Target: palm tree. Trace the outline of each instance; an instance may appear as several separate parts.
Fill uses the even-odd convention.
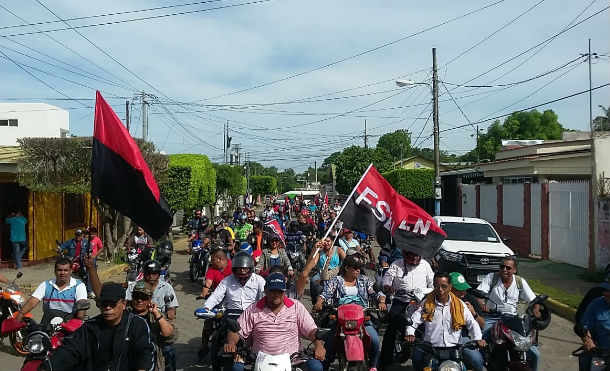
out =
[[[603,116],[597,116],[593,121],[594,130],[597,131],[606,131],[610,130],[610,107],[608,108],[603,107],[605,106],[600,105],[599,106],[602,110],[604,114]]]

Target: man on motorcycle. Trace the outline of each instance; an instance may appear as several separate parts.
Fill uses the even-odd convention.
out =
[[[232,262],[227,257],[223,249],[215,248],[210,252],[211,261],[211,265],[206,273],[203,287],[199,298],[203,299],[207,298],[211,291],[212,293],[221,281],[232,274]],[[212,321],[205,319],[202,331],[202,338],[198,355],[198,362],[202,362],[208,354],[208,342],[212,329]]]
[[[251,304],[238,319],[240,327],[239,333],[230,332],[223,350],[227,353],[235,353],[238,340],[252,338],[252,352],[257,355],[261,352],[271,355],[279,355],[284,354],[291,355],[299,351],[301,347],[300,336],[306,337],[314,343],[314,359],[308,359],[303,369],[309,371],[323,371],[321,360],[325,358],[325,350],[321,341],[316,339],[315,335],[318,329],[312,317],[303,304],[298,301],[286,298],[286,277],[280,273],[271,273],[267,279],[266,296],[255,303]],[[233,362],[233,371],[244,371],[244,364],[240,362]]]
[[[16,319],[20,322],[25,314],[29,313],[41,301],[43,301],[43,316],[40,323],[49,323],[55,317],[63,317],[70,316],[75,312],[77,303],[87,301],[87,291],[83,282],[71,277],[71,263],[69,259],[60,257],[56,260],[54,270],[55,278],[41,283],[22,307],[17,314]],[[86,311],[77,311],[77,318],[81,319],[85,318]]]
[[[517,270],[517,259],[513,256],[508,256],[502,260],[499,268],[499,272],[493,273],[489,273],[479,285],[477,289],[489,294],[490,301],[482,307],[484,312],[489,312],[489,309],[495,309],[502,313],[517,314],[517,304],[520,298],[528,303],[537,297],[527,283],[525,279],[515,274]],[[527,354],[527,360],[533,371],[537,370],[540,354],[536,346],[532,346]],[[483,335],[487,338],[492,327],[500,318],[496,315],[486,315],[483,330]],[[533,313],[536,318],[541,318],[540,305],[538,304],[534,306]]]
[[[471,294],[466,291],[472,288],[466,281],[463,275],[458,272],[450,272],[451,290],[453,294],[464,302],[478,324],[480,328],[483,328],[485,323],[484,314],[477,299]],[[484,370],[484,361],[481,353],[473,349],[464,348],[462,351],[463,353],[464,362],[470,369],[477,370]],[[471,341],[468,330],[464,327],[462,331],[460,343],[466,343]]]
[[[241,213],[238,218],[237,223],[234,230],[238,239],[241,241],[246,241],[247,238],[253,230],[253,225],[249,223],[248,223],[246,214],[245,213]]]
[[[380,364],[382,368],[392,364],[396,337],[398,331],[404,329],[405,319],[405,312],[411,299],[413,299],[413,291],[417,288],[432,288],[434,274],[430,265],[426,260],[422,260],[420,256],[408,250],[408,248],[401,248],[402,258],[393,262],[386,273],[383,277],[382,282],[385,292],[393,295],[391,308],[387,316],[387,322],[398,324],[394,327],[389,325],[383,338],[380,360]]]
[[[143,265],[144,282],[150,284],[153,290],[152,302],[154,302],[162,313],[165,313],[169,320],[175,320],[176,316],[176,310],[179,305],[174,289],[169,283],[163,280],[159,280],[161,270],[161,266],[159,262],[155,260],[148,260]],[[163,351],[166,363],[170,368],[170,370],[176,370],[176,362],[172,344],[163,346]],[[125,298],[129,303],[132,299],[132,293],[137,282],[133,282],[129,284],[126,293]],[[165,303],[165,296],[172,296],[173,300],[169,303]]]
[[[41,370],[82,370],[86,371],[101,370],[141,370],[152,371],[155,366],[155,346],[151,339],[149,327],[144,319],[126,310],[125,290],[119,283],[109,283],[102,286],[97,305],[100,310],[100,315],[84,322],[82,326],[72,334],[64,338],[61,346],[57,348],[48,360],[44,361],[40,367]]]
[[[291,251],[296,251],[301,250],[306,254],[306,249],[304,244],[306,240],[306,237],[300,229],[299,231],[299,223],[296,221],[291,221],[287,230],[285,234],[285,238],[286,248]]]
[[[142,281],[138,281],[135,285],[132,292],[132,299],[130,303],[131,312],[144,319],[145,319],[151,331],[151,339],[155,345],[156,349],[156,366],[155,370],[160,371],[165,371],[165,364],[162,349],[165,346],[173,344],[178,339],[178,331],[171,320],[165,317],[156,304],[152,301],[153,289],[149,283]]]
[[[232,259],[232,274],[221,281],[213,292],[205,302],[204,307],[207,311],[213,309],[224,302],[225,311],[243,311],[251,304],[262,298],[264,294],[265,284],[265,280],[260,276],[254,273],[254,261],[251,255],[245,252],[240,252]],[[207,350],[201,350],[197,357],[201,359],[205,357]],[[212,349],[212,356],[216,356],[218,350]]]
[[[486,344],[482,337],[481,329],[465,303],[455,296],[451,291],[452,287],[449,274],[445,272],[437,272],[434,276],[434,291],[426,299],[423,305],[413,313],[411,319],[413,323],[406,328],[406,342],[415,343],[415,332],[420,324],[424,323],[424,341],[428,342],[434,347],[451,347],[459,345],[463,326],[466,327],[480,347],[484,347]],[[423,370],[428,363],[432,356],[424,352],[416,345],[413,351],[413,364],[416,371]],[[475,371],[485,370],[481,363],[481,368],[474,368]]]
[[[209,227],[205,232],[208,237],[204,241],[204,245],[209,245],[216,246],[224,248],[229,252],[233,252],[234,246],[233,247],[234,242],[231,233],[225,227],[223,218],[216,218],[213,223],[213,226]]]
[[[191,220],[188,224],[188,227],[191,232],[197,232],[199,228],[202,216],[202,212],[201,210],[197,210],[194,217]]]
[[[598,286],[602,289],[602,296],[595,299],[587,306],[581,318],[579,323],[586,328],[586,336],[581,337],[583,344],[583,349],[588,352],[593,351],[597,348],[604,350],[610,350],[610,283],[606,281]],[[591,368],[592,355],[583,355],[579,357],[579,371],[589,371]]]

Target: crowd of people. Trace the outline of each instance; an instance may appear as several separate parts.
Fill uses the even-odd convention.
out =
[[[211,221],[198,210],[187,226],[191,242],[197,240],[209,248],[210,264],[205,275],[199,299],[204,299],[203,310],[212,311],[221,307],[225,315],[236,318],[240,330],[226,331],[224,343],[211,343],[213,319],[203,322],[197,363],[208,362],[223,352],[236,356],[221,359],[225,370],[243,371],[247,361],[237,350],[242,344],[249,344],[251,353],[273,355],[298,353],[302,348],[302,337],[311,341],[313,348],[300,367],[312,371],[328,370],[337,355],[336,324],[322,339],[317,336],[318,329],[330,320],[318,316],[327,308],[353,303],[385,313],[387,325],[381,342],[378,323],[373,316],[363,324],[370,341],[367,358],[369,371],[389,368],[395,361],[395,343],[397,339],[413,344],[411,356],[415,371],[424,370],[432,356],[417,345],[421,340],[435,347],[451,347],[473,341],[481,348],[485,348],[493,325],[504,314],[517,314],[517,302],[531,302],[536,297],[525,279],[517,275],[518,262],[515,257],[504,257],[497,271],[486,276],[476,289],[488,294],[488,302],[471,295],[471,287],[460,272],[435,272],[434,260],[423,258],[402,245],[383,246],[377,261],[380,272],[379,283],[365,274],[364,267],[376,262],[371,249],[364,248],[361,243],[371,238],[334,222],[338,210],[318,204],[306,205],[297,199],[269,205],[258,215],[249,207],[237,209],[233,215],[225,213]],[[85,283],[71,276],[70,259],[59,257],[54,266],[55,278],[42,282],[16,315],[18,321],[43,301],[43,323],[57,317],[87,318],[85,311],[77,311],[77,304],[95,296],[100,314],[89,319],[40,365],[42,370],[176,370],[176,359],[172,345],[179,338],[176,323],[178,301],[173,286],[161,276],[161,265],[156,259],[143,262],[143,279],[129,284],[102,283],[97,273],[96,258],[103,246],[93,227],[86,232],[77,231],[74,238],[63,244],[72,256],[79,256],[85,246],[94,246],[82,259],[88,273]],[[608,271],[607,280],[586,298],[578,320],[587,331],[581,338],[585,351],[601,348],[610,349],[610,278]],[[486,370],[486,362],[480,349],[463,349],[464,361],[469,370]],[[126,242],[128,246],[151,247],[153,240],[141,228]],[[538,369],[540,354],[535,345],[528,350],[527,361],[533,371]],[[415,290],[427,289],[430,293],[410,312]],[[302,251],[302,268],[298,270],[286,251]],[[312,303],[310,312],[301,301],[307,282]],[[543,317],[545,309],[536,304],[532,309],[534,318]],[[588,370],[590,359],[581,356],[580,370]],[[276,220],[281,231],[269,227],[269,222]],[[1,274],[0,282],[9,282]]]

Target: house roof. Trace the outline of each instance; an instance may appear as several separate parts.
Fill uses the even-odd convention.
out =
[[[16,146],[0,146],[0,164],[17,164],[18,161],[21,155],[21,151],[20,147]]]

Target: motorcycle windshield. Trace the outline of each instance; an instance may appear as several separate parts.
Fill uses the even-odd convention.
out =
[[[530,319],[528,315],[524,315],[520,317],[516,315],[502,315],[502,322],[510,329],[518,333],[523,336],[528,335],[531,330],[531,323]]]

